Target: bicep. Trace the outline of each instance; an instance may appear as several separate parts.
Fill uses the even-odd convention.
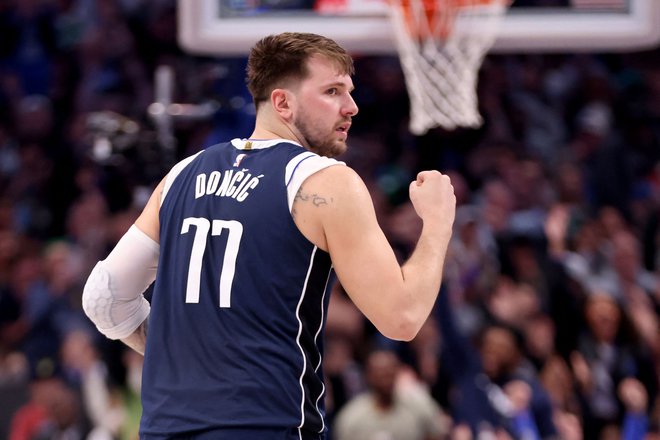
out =
[[[365,185],[353,170],[347,168],[334,170],[331,194],[332,203],[328,205],[322,214],[321,220],[327,245],[337,277],[357,307],[375,324],[387,314],[387,301],[383,301],[389,292],[400,291],[403,281],[401,270],[395,255],[391,247],[378,223],[371,197]]]

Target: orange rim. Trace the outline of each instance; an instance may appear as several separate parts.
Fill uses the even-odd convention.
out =
[[[430,37],[444,39],[450,36],[453,29],[453,24],[458,11],[462,8],[474,6],[483,6],[495,4],[510,3],[510,0],[421,0],[427,26],[419,27],[419,21],[412,13],[412,0],[399,0],[398,4],[396,0],[392,0],[394,7],[399,7],[402,11],[404,20],[409,34],[419,40],[424,40]]]

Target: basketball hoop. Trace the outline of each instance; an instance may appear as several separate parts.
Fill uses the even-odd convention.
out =
[[[510,4],[510,0],[389,0],[390,18],[393,26],[399,56],[405,77],[411,105],[410,129],[413,134],[422,135],[435,126],[453,130],[458,127],[478,127],[483,122],[478,110],[476,90],[479,69],[485,55],[495,42],[499,24]]]

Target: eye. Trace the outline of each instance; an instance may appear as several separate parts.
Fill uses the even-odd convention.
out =
[[[325,92],[330,95],[335,95],[339,93],[338,89],[333,87],[334,88],[330,88]]]

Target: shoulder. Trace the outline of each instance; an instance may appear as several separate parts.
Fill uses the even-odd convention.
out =
[[[370,193],[362,180],[354,170],[346,166],[329,166],[307,176],[299,185],[294,194],[294,202],[324,199],[327,202],[320,205],[314,202],[315,207],[324,206],[332,210],[321,210],[324,216],[332,212],[341,216],[354,211],[360,207],[369,206],[371,199]]]
[[[322,195],[334,203],[329,204],[336,208],[341,208],[337,213],[344,215],[372,205],[371,195],[366,185],[356,171],[347,166],[332,166],[321,170],[308,178],[300,188],[301,193]]]
[[[374,405],[372,396],[367,392],[363,392],[350,400],[341,408],[337,415],[336,423],[341,424],[343,426],[350,425],[364,419],[366,417],[370,416]]]
[[[202,150],[202,151],[187,157],[176,164],[171,169],[160,184],[162,189],[160,199],[160,203],[161,205],[167,194],[172,185],[180,173],[192,162],[206,150]]]
[[[286,173],[287,185],[293,181],[303,179],[322,170],[336,165],[345,166],[345,163],[331,158],[320,156],[318,154],[305,150],[304,151],[294,150],[294,153],[288,162],[286,168]]]
[[[436,415],[441,409],[429,393],[422,389],[411,389],[401,392],[397,392],[396,395],[397,401],[404,407],[421,416],[435,417]]]
[[[335,163],[327,163],[330,165],[325,167],[310,175],[305,184],[307,186],[311,185],[325,188],[329,190],[342,192],[347,190],[366,189],[366,186],[357,172],[342,162],[333,161]],[[343,166],[330,166],[340,164]],[[331,160],[333,159],[322,158],[326,160]]]
[[[300,152],[290,159],[286,166],[285,177],[285,184],[287,188],[290,210],[296,198],[296,195],[300,192],[326,193],[333,188],[333,184],[342,186],[349,185],[350,176],[359,179],[356,173],[343,162],[330,158],[321,156],[305,150],[304,152]]]

